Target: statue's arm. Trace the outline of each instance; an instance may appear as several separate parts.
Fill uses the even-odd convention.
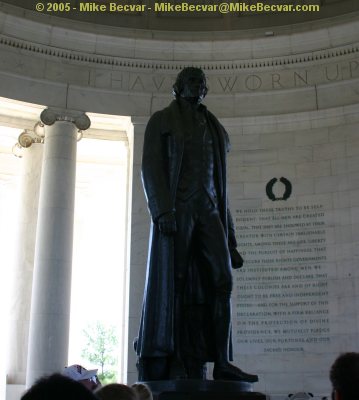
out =
[[[235,227],[231,213],[229,207],[227,209],[228,238],[228,246],[233,270],[234,269],[240,269],[243,265],[244,261],[241,255],[237,249],[237,242],[235,234]],[[225,136],[226,150],[229,153],[230,147],[229,135],[226,130],[223,128]]]
[[[235,228],[232,216],[229,208],[227,208],[227,214],[228,234],[228,245],[229,249],[236,249],[237,247],[237,241],[235,235]]]
[[[173,206],[170,195],[168,175],[168,161],[166,137],[165,132],[162,131],[162,112],[157,112],[150,118],[145,131],[142,160],[142,178],[144,189],[148,204],[149,211],[154,222],[156,222],[160,216],[173,212]]]
[[[229,208],[227,208],[228,238],[228,247],[229,249],[232,266],[232,268],[237,269],[242,267],[243,265],[243,259],[237,249],[237,243],[235,235],[235,228],[231,214]]]

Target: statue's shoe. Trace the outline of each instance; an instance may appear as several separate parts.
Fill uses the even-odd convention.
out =
[[[246,373],[237,367],[229,363],[221,365],[217,365],[215,364],[213,372],[213,380],[218,380],[243,381],[252,383],[258,381],[258,376],[256,375]]]

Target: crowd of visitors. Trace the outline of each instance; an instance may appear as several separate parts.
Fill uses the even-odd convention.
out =
[[[149,388],[140,382],[130,386],[124,384],[116,383],[109,384],[102,386],[97,376],[97,370],[89,370],[79,365],[74,365],[66,367],[62,374],[55,374],[40,378],[21,398],[21,400],[131,400],[153,400],[152,394]],[[332,386],[332,400],[359,400],[359,353],[349,352],[340,355],[334,362],[330,369],[329,375]]]
[[[335,361],[330,370],[330,378],[332,385],[332,400],[359,400],[359,353],[350,352],[340,355]]]
[[[98,398],[91,391],[78,381],[76,381],[60,374],[53,374],[53,375],[42,377],[21,397],[21,400],[87,400],[95,400]]]
[[[154,400],[150,390],[146,385],[139,383],[130,386],[118,383],[112,383],[103,386],[97,376],[98,369],[88,370],[80,365],[72,365],[65,368],[61,375],[58,373],[40,378],[21,398],[21,400],[115,400]]]

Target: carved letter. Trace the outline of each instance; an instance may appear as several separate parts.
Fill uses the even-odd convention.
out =
[[[134,87],[138,84],[142,87],[142,90],[145,90],[143,83],[140,77],[140,76],[137,75],[135,80],[133,84],[132,84],[130,88],[131,90],[135,88]]]
[[[349,64],[350,74],[350,78],[353,78],[354,76],[354,71],[358,70],[359,64],[357,61],[351,61]]]
[[[334,81],[339,79],[339,66],[337,63],[336,68],[336,73],[335,77],[330,77],[328,71],[328,67],[325,68],[326,78],[329,81]]]
[[[235,84],[237,80],[237,77],[234,78],[233,82],[230,81],[232,81],[232,77],[227,77],[229,78],[224,77],[224,82],[223,84],[221,78],[218,78],[218,80],[222,88],[222,89],[224,93],[227,89],[231,92],[232,91]]]
[[[156,78],[157,77],[153,77],[152,79],[157,90],[159,91],[161,88],[165,79],[165,77],[163,77],[161,81],[160,80],[159,84],[157,83]]]
[[[306,69],[305,73],[305,77],[302,77],[299,73],[295,72],[294,73],[294,81],[295,87],[300,86],[301,86],[301,80],[304,84],[308,85],[308,72]],[[297,78],[298,80],[299,78],[299,84],[298,82]]]
[[[247,77],[245,81],[245,85],[248,90],[250,90],[254,91],[260,89],[262,85],[262,81],[260,77],[256,75],[251,75]],[[251,84],[251,86],[249,86],[249,81]]]
[[[111,72],[111,87],[115,88],[121,88],[122,90],[123,78],[122,73],[116,72],[112,71],[114,72]],[[102,73],[96,73],[96,83],[101,80],[102,82],[103,78]]]
[[[274,74],[272,74],[272,89],[279,88],[283,88],[283,86],[280,82],[281,77],[280,74],[276,73]]]

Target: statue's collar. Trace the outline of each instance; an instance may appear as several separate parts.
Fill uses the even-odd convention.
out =
[[[179,97],[177,97],[176,100],[175,100],[181,109],[186,110],[196,111],[203,112],[205,111],[206,107],[200,103],[198,104],[193,104],[183,98]]]

